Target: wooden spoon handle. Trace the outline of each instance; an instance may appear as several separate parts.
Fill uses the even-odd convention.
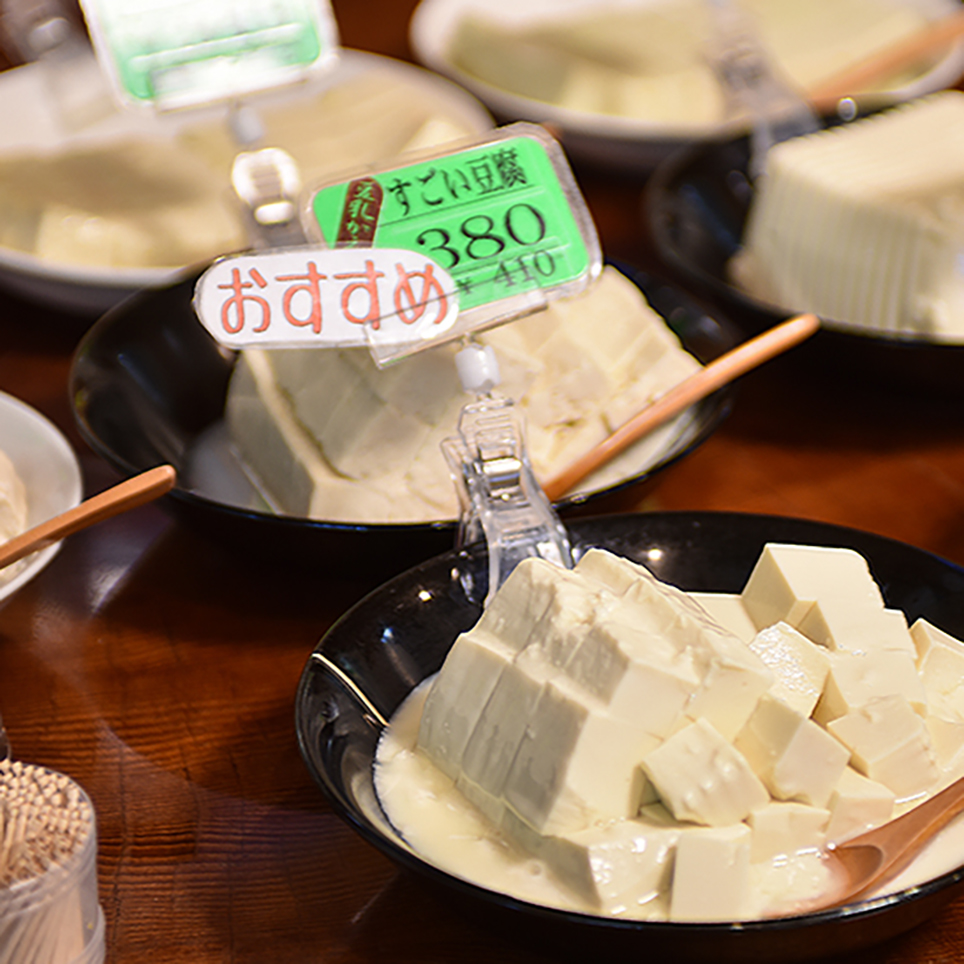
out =
[[[819,329],[819,320],[814,314],[804,314],[777,325],[718,358],[673,388],[627,422],[601,443],[544,484],[543,489],[550,501],[555,501],[593,472],[647,433],[693,404],[754,368],[808,338]]]
[[[855,895],[865,892],[902,870],[927,842],[956,816],[964,810],[964,777],[956,781],[922,803],[898,817],[871,830],[843,842],[833,848],[844,859],[846,850],[869,846],[877,848],[883,855],[876,874],[865,882]]]
[[[0,569],[5,567],[32,553],[56,542],[91,525],[153,500],[169,491],[175,485],[176,473],[171,465],[163,465],[144,472],[84,501],[77,506],[28,530],[0,546]]]
[[[874,83],[895,74],[901,69],[932,52],[947,46],[964,34],[964,10],[944,18],[893,45],[854,64],[811,89],[806,96],[816,109],[824,111],[833,109],[840,98],[857,93]]]

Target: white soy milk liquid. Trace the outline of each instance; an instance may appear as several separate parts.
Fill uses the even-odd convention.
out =
[[[423,705],[434,676],[419,685],[395,713],[378,746],[374,774],[376,792],[392,824],[418,854],[441,869],[486,888],[533,903],[586,913],[597,912],[557,880],[544,862],[520,849],[466,801],[455,785],[422,754],[414,752]],[[751,866],[756,897],[755,917],[790,912],[795,903],[817,896],[827,886],[828,874],[816,852],[806,852]],[[897,892],[947,873],[964,863],[964,820],[957,818],[915,860],[912,865],[881,889],[880,894]],[[665,895],[642,906],[628,909],[624,916],[653,921],[667,920]]]

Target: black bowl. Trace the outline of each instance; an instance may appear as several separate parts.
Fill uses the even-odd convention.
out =
[[[745,136],[711,141],[681,149],[665,161],[655,172],[645,188],[644,213],[659,257],[687,288],[727,314],[747,334],[755,334],[778,323],[796,310],[792,305],[788,311],[760,301],[731,283],[726,265],[741,247],[745,223],[755,190],[747,169],[750,155],[749,139]],[[830,369],[851,379],[867,377],[888,387],[959,397],[964,391],[964,345],[943,345],[928,340],[849,331],[826,327],[790,354],[793,360],[812,370]],[[846,123],[834,117],[828,124]]]
[[[331,628],[315,650],[360,688],[372,705],[370,709],[327,665],[312,654],[301,677],[296,700],[296,726],[302,757],[337,812],[364,837],[395,861],[430,880],[465,909],[482,916],[507,935],[552,943],[556,953],[575,958],[637,962],[654,953],[707,962],[791,961],[830,957],[886,940],[930,918],[960,891],[964,868],[898,894],[810,915],[729,925],[631,922],[540,907],[470,884],[428,864],[410,850],[381,811],[372,782],[373,757],[381,731],[378,714],[387,719],[419,681],[438,670],[456,635],[476,622],[481,608],[465,596],[464,581],[484,575],[485,555],[478,546],[441,555],[391,580],[358,603]],[[964,570],[934,555],[882,537],[842,527],[803,520],[731,513],[655,513],[602,517],[575,522],[568,528],[575,547],[601,546],[645,564],[661,578],[690,591],[740,592],[764,544],[770,541],[851,547],[867,557],[888,606],[901,608],[910,620],[924,616],[953,635],[964,636]]]
[[[247,555],[268,552],[280,564],[310,565],[344,574],[387,577],[455,545],[456,520],[417,524],[349,524],[276,515],[258,498],[229,446],[222,418],[228,383],[236,355],[218,345],[197,320],[191,303],[197,276],[193,273],[169,287],[139,294],[104,315],[88,332],[77,347],[70,375],[70,392],[75,418],[87,443],[125,476],[167,462],[178,470],[178,484],[163,502],[190,526]],[[703,308],[674,287],[642,273],[620,266],[639,286],[693,354],[707,362],[737,343],[736,330],[722,319],[709,316]],[[695,405],[686,427],[651,464],[613,486],[560,501],[561,512],[649,478],[687,454],[708,437],[730,410],[732,389],[725,389]]]

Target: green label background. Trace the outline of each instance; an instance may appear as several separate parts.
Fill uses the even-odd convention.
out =
[[[534,138],[519,135],[450,155],[370,175],[382,186],[383,200],[375,236],[375,245],[419,251],[438,261],[459,285],[461,310],[503,300],[530,290],[552,287],[577,280],[590,271],[590,258],[580,230],[546,149]],[[321,188],[312,198],[312,211],[326,244],[336,244],[348,187],[348,182]]]

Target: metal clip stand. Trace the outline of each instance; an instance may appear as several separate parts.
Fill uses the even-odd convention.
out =
[[[815,114],[803,97],[775,68],[768,53],[755,33],[752,22],[736,0],[708,0],[712,28],[711,41],[706,52],[708,61],[722,88],[727,116],[732,119],[746,117],[752,122],[750,172],[754,179],[765,172],[767,156],[771,147],[787,139],[816,131],[820,126]]]
[[[256,147],[264,139],[264,128],[256,112],[247,105],[235,104],[229,116],[229,126],[236,142],[245,149],[236,156],[233,163],[231,178],[234,191],[245,206],[249,232],[254,248],[262,250],[301,246],[305,243],[305,236],[299,220],[298,201],[301,189],[301,176],[296,162],[288,152],[280,148]]]
[[[520,561],[535,555],[569,569],[573,564],[569,540],[565,529],[533,475],[526,448],[523,421],[513,399],[493,396],[492,391],[499,382],[498,364],[492,347],[470,342],[455,357],[464,389],[478,396],[477,400],[464,406],[459,417],[458,434],[443,440],[442,447],[458,492],[460,513],[457,547],[485,539],[489,560],[486,604]],[[483,586],[465,585],[467,595],[476,600],[481,597]]]

